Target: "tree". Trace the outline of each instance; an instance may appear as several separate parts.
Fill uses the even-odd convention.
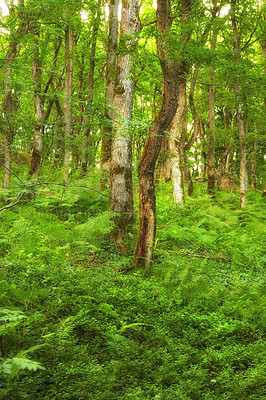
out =
[[[187,108],[186,93],[186,80],[189,70],[190,65],[186,59],[186,45],[191,37],[191,4],[190,0],[183,0],[181,6],[181,16],[180,20],[181,30],[180,40],[181,44],[179,53],[178,70],[178,103],[176,112],[169,129],[168,149],[170,154],[168,161],[173,188],[173,193],[174,203],[184,203],[185,199],[184,190],[184,146],[186,139],[186,129],[181,129],[181,136],[180,133],[180,127],[182,119],[184,124],[184,114]]]
[[[132,119],[133,102],[135,90],[134,75],[134,50],[137,40],[137,36],[140,26],[138,11],[138,0],[124,0],[122,6],[119,52],[117,59],[117,64],[115,81],[113,102],[114,112],[113,128],[114,130],[111,151],[110,186],[110,209],[117,214],[115,220],[117,229],[116,240],[120,241],[125,233],[127,225],[134,221],[133,201],[132,164],[132,136],[130,127],[130,123]]]
[[[3,71],[4,89],[4,96],[1,113],[4,117],[2,140],[2,146],[4,150],[4,171],[2,188],[6,190],[10,190],[11,168],[11,154],[12,156],[11,147],[14,136],[14,116],[16,112],[17,105],[17,101],[12,81],[12,67],[19,50],[18,46],[20,38],[26,34],[28,27],[24,17],[24,0],[19,0],[18,5],[18,11],[19,25],[15,33],[10,35],[10,41],[4,61]],[[15,15],[15,9],[12,2],[9,8],[9,12],[12,16]]]
[[[116,54],[118,39],[118,12],[119,0],[109,0],[109,26],[107,56],[105,74],[105,112],[104,114],[106,121],[103,127],[101,150],[101,189],[105,189],[107,186],[107,181],[109,180],[111,152],[112,134],[113,105],[114,86],[115,82],[116,60]]]
[[[208,194],[213,194],[215,186],[215,71],[213,66],[210,66],[210,81],[212,84],[209,89],[209,146],[208,169],[208,183],[207,190]],[[211,46],[210,44],[211,51],[215,51],[218,33],[217,28],[212,30],[211,42]],[[213,20],[219,12],[220,8],[217,4],[215,0],[211,3],[213,4],[212,16]]]
[[[88,162],[89,140],[91,133],[91,123],[92,113],[91,109],[93,101],[94,93],[94,78],[95,62],[95,58],[97,39],[100,21],[101,11],[101,0],[99,0],[98,3],[95,21],[94,23],[92,35],[91,40],[91,47],[89,63],[89,68],[88,91],[88,96],[86,105],[85,109],[84,128],[83,138],[82,155],[82,173],[85,174],[87,173]]]
[[[244,119],[243,108],[246,104],[243,104],[243,98],[241,98],[240,89],[240,84],[238,72],[238,68],[241,60],[241,53],[240,34],[238,30],[237,24],[236,11],[236,4],[235,0],[231,0],[231,21],[233,33],[233,44],[234,66],[234,81],[235,93],[237,105],[237,119],[239,132],[240,150],[240,208],[244,208],[246,200],[246,194],[248,190],[248,177],[247,166],[246,151],[245,138],[246,134],[245,123]]]
[[[163,101],[162,106],[151,125],[138,168],[139,182],[139,218],[140,224],[134,258],[134,266],[139,267],[150,268],[153,262],[154,244],[156,229],[156,204],[154,180],[155,167],[160,151],[163,137],[176,112],[178,95],[178,65],[174,59],[170,56],[168,51],[169,45],[169,37],[171,25],[171,9],[169,0],[158,0],[157,5],[157,50],[160,61],[163,77]]]
[[[69,168],[71,151],[70,148],[70,142],[72,134],[72,104],[73,84],[73,80],[74,58],[73,59],[74,51],[74,33],[72,28],[68,24],[65,29],[65,64],[66,68],[64,86],[64,92],[63,105],[64,111],[65,133],[65,152],[64,156],[63,177],[63,181],[67,184],[69,173]]]

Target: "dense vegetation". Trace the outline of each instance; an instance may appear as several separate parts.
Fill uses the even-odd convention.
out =
[[[37,400],[118,400],[149,400],[214,399],[221,400],[264,399],[266,394],[265,350],[263,340],[265,325],[265,279],[263,246],[265,242],[263,199],[259,192],[249,192],[245,210],[238,209],[238,194],[228,191],[217,192],[215,200],[207,196],[205,185],[196,182],[194,194],[185,206],[171,205],[171,185],[167,183],[157,186],[158,206],[158,231],[154,264],[149,273],[132,269],[132,258],[137,230],[136,225],[123,244],[123,253],[118,253],[117,245],[110,236],[112,225],[108,208],[108,197],[88,189],[94,182],[84,179],[68,187],[53,185],[41,187],[35,197],[1,211],[0,249],[1,253],[0,276],[1,391],[0,398],[4,400],[32,399]]]
[[[265,199],[266,13],[265,4],[256,0],[73,0],[0,0],[3,11],[0,15],[0,264],[0,400],[262,400],[266,399],[265,330]]]

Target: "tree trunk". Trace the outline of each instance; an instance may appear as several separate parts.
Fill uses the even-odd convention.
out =
[[[116,241],[121,241],[126,229],[127,225],[134,221],[133,200],[132,165],[132,137],[129,123],[132,119],[133,101],[135,91],[134,74],[134,56],[133,52],[137,42],[136,34],[139,30],[140,26],[138,14],[138,0],[124,0],[122,5],[121,28],[120,36],[121,38],[121,43],[127,46],[128,51],[118,55],[117,66],[114,90],[113,106],[115,111],[113,124],[114,130],[111,152],[110,181],[110,209],[117,214],[115,219],[117,230],[116,234]]]
[[[214,193],[215,185],[215,87],[214,85],[210,87],[209,92],[209,146],[208,169],[208,181],[207,192],[208,194],[212,194]],[[210,80],[213,80],[214,68],[210,66]]]
[[[192,136],[189,142],[188,147],[187,145],[185,151],[188,151],[191,146],[193,145],[196,140],[198,135],[201,143],[201,178],[205,180],[206,172],[206,152],[204,151],[203,142],[205,134],[204,124],[203,123],[200,117],[197,112],[194,101],[195,85],[196,85],[197,77],[200,68],[200,64],[198,63],[197,63],[194,68],[194,72],[192,77],[192,81],[190,86],[189,99],[189,104],[190,108],[194,121],[193,135]]]
[[[186,94],[186,79],[183,78],[187,76],[189,69],[189,64],[185,59],[185,55],[182,51],[179,56],[179,68],[178,73],[179,77],[178,88],[178,103],[176,113],[170,126],[168,143],[170,156],[168,159],[169,168],[171,172],[171,177],[173,188],[173,193],[174,203],[185,203],[184,186],[184,146],[186,138],[186,131],[185,129],[185,135],[179,134],[181,121],[187,107]],[[191,5],[190,0],[182,0],[182,7],[181,23],[182,31],[180,40],[184,47],[191,37],[191,29],[188,29],[190,22]],[[183,128],[181,132],[184,132]]]
[[[56,96],[55,99],[55,103],[56,109],[58,116],[58,121],[56,122],[55,129],[55,151],[53,164],[56,167],[62,164],[62,162],[64,155],[64,143],[63,139],[64,121],[64,113],[60,104],[59,100]]]
[[[74,35],[72,30],[68,26],[65,31],[65,63],[66,67],[64,87],[64,91],[63,106],[64,111],[65,133],[65,149],[63,171],[63,182],[67,184],[69,174],[69,170],[70,160],[71,156],[70,143],[72,132],[72,102],[73,80],[74,58],[73,59],[74,47]]]
[[[215,78],[215,71],[212,65],[209,70],[210,72],[210,81],[214,84],[209,87],[209,145],[208,168],[208,178],[207,193],[213,195],[215,187],[215,86],[214,82]],[[214,51],[216,47],[217,37],[217,30],[212,33],[211,44],[211,51]],[[213,12],[213,15],[216,15],[216,8]],[[215,7],[214,1],[213,6]]]
[[[160,151],[161,145],[165,132],[172,120],[175,114],[177,106],[178,88],[178,66],[174,64],[173,59],[168,57],[167,48],[167,33],[170,27],[170,4],[168,0],[157,0],[157,29],[158,33],[157,40],[157,52],[160,60],[163,76],[164,94],[162,106],[149,129],[148,135],[138,169],[139,179],[139,201],[140,223],[134,259],[134,266],[140,267],[150,268],[153,261],[154,243],[156,231],[156,205],[154,179],[154,173],[156,164]]]
[[[98,5],[97,14],[95,20],[95,24],[93,30],[91,41],[92,45],[91,44],[90,61],[89,77],[88,88],[88,96],[85,115],[84,120],[84,128],[82,150],[82,160],[81,164],[82,174],[84,175],[87,173],[89,156],[88,152],[93,149],[89,149],[89,142],[91,134],[91,124],[92,114],[91,107],[93,102],[94,92],[93,94],[94,88],[94,82],[95,58],[97,39],[99,27],[101,8],[100,9],[101,0],[99,0]],[[91,157],[92,162],[93,157]]]
[[[239,134],[240,146],[240,208],[244,208],[246,200],[246,194],[248,190],[248,178],[246,157],[246,153],[245,138],[246,136],[244,119],[241,107],[240,88],[239,78],[236,73],[234,80],[235,92],[237,104],[237,117]],[[235,12],[235,0],[232,0],[231,7],[231,20],[233,32],[233,44],[234,60],[234,64],[235,68],[238,67],[239,63],[241,59],[241,53],[240,38],[238,32],[236,19]]]
[[[251,167],[251,189],[254,190],[256,189],[256,160],[258,145],[258,126],[256,121],[255,123],[255,137],[253,150],[252,154]]]
[[[7,64],[9,65],[4,67],[4,77],[5,95],[2,112],[4,113],[5,122],[3,127],[2,138],[1,142],[4,152],[4,160],[3,164],[4,168],[2,188],[6,190],[10,190],[11,172],[11,147],[13,139],[13,134],[12,113],[14,107],[12,97],[12,86],[11,82],[12,76],[12,69],[11,62]]]
[[[41,58],[39,52],[39,45],[40,47],[39,38],[39,33],[37,32],[34,37],[33,55],[32,68],[32,74],[34,89],[34,107],[35,111],[34,116],[35,120],[34,129],[34,141],[29,171],[29,175],[36,177],[38,177],[40,172],[41,160],[43,145],[43,105],[44,107],[42,96],[41,87],[42,71]]]
[[[264,33],[264,38],[262,39],[260,43],[261,44],[263,59],[264,57],[264,76],[266,76],[266,37],[265,39],[266,34],[266,30],[265,28],[263,29],[265,29],[263,35]],[[266,110],[266,95],[264,98],[264,104]],[[265,27],[266,20],[265,17],[265,13],[264,15],[264,28]],[[264,114],[265,116],[265,113]]]
[[[231,146],[232,137],[231,137],[229,145],[227,141],[226,146],[226,150],[221,154],[219,164],[217,175],[217,187],[219,191],[221,188],[221,183],[224,165],[224,161],[226,158],[226,166],[225,170],[226,172],[225,174],[227,178],[229,178],[228,167],[229,160],[228,162],[227,159],[231,152],[231,150],[232,144]],[[230,134],[229,130],[230,128],[228,110],[224,107],[223,111],[225,122],[225,127],[227,138]]]
[[[220,155],[219,165],[217,173],[217,189],[220,190],[221,188],[221,182],[223,170],[224,165],[224,161],[228,155],[231,150],[230,147],[227,146],[226,150]]]
[[[85,60],[85,56],[84,52],[81,56],[78,85],[78,92],[79,110],[78,121],[77,126],[75,132],[75,134],[77,141],[74,145],[72,155],[73,153],[73,160],[74,168],[77,169],[79,168],[79,158],[80,154],[79,147],[79,140],[83,123],[84,118],[83,114],[84,110],[83,101],[83,84],[84,80]]]
[[[169,133],[168,146],[169,151],[170,155],[167,161],[169,171],[170,169],[170,174],[173,187],[173,198],[175,204],[179,203],[183,204],[185,201],[183,172],[182,168],[183,162],[183,156],[184,140],[180,136],[180,127],[182,118],[186,108],[186,80],[179,78],[178,93],[178,103],[176,112],[174,117],[170,125]]]
[[[16,109],[16,99],[13,92],[12,77],[12,67],[16,56],[19,50],[17,40],[21,38],[26,33],[28,28],[25,23],[23,11],[24,7],[24,0],[18,0],[18,15],[20,19],[20,25],[15,35],[10,37],[10,42],[3,66],[3,76],[4,96],[1,113],[4,118],[4,123],[2,129],[2,139],[1,144],[4,151],[4,160],[3,164],[4,168],[2,188],[6,190],[10,190],[11,170],[11,146],[13,141],[14,131],[13,121]],[[10,5],[9,10],[10,14],[15,13],[14,8]]]
[[[101,151],[101,190],[106,189],[108,185],[110,169],[112,134],[113,105],[113,99],[115,79],[116,61],[116,54],[118,38],[118,10],[119,0],[109,0],[109,27],[108,44],[106,65],[105,82],[106,89],[105,92],[105,114],[106,122],[103,127]]]

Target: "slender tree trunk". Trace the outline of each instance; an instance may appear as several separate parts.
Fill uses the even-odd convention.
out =
[[[113,98],[115,81],[116,61],[116,54],[118,38],[118,10],[119,0],[109,0],[109,27],[108,44],[106,65],[105,82],[106,89],[105,90],[105,113],[106,123],[103,128],[102,136],[101,155],[101,190],[107,188],[109,179],[111,154],[112,132],[113,106]]]
[[[230,177],[230,169],[231,165],[230,161],[231,155],[232,150],[230,146],[229,151],[226,158],[225,169],[225,176],[228,180]]]
[[[240,208],[244,208],[246,200],[246,194],[248,190],[248,178],[246,156],[246,152],[245,139],[246,135],[245,128],[245,124],[241,106],[240,89],[239,77],[236,74],[234,78],[235,93],[238,107],[237,112],[237,117],[239,134],[240,146]],[[237,67],[241,59],[241,51],[240,40],[238,32],[236,19],[235,12],[235,0],[232,0],[231,5],[231,20],[233,32],[233,40],[234,62],[234,66]]]
[[[194,192],[194,187],[191,175],[190,168],[186,168],[185,171],[185,175],[188,187],[188,195],[191,196],[192,196],[193,190]]]
[[[261,44],[263,59],[264,57],[264,76],[266,76],[266,40],[265,35],[266,37],[266,30],[265,25],[266,21],[265,14],[264,12],[264,36],[260,43]],[[264,98],[264,104],[266,110],[266,95]]]
[[[77,169],[79,168],[80,154],[79,144],[79,140],[83,123],[84,118],[83,113],[84,113],[83,98],[83,84],[84,80],[85,60],[85,53],[81,54],[81,59],[79,68],[78,91],[79,111],[77,127],[76,126],[75,134],[77,141],[78,142],[74,144],[72,153],[73,155],[73,160],[74,168]]]
[[[63,139],[64,123],[64,113],[60,104],[59,100],[56,96],[55,99],[55,103],[57,114],[57,121],[55,125],[55,150],[53,163],[55,167],[62,164],[62,163],[64,156],[64,143]]]
[[[206,172],[206,152],[204,151],[203,144],[205,133],[204,125],[200,117],[197,112],[194,101],[195,85],[196,87],[197,76],[200,68],[200,64],[198,63],[197,63],[194,68],[194,72],[192,77],[192,81],[190,86],[189,99],[189,104],[190,108],[194,121],[193,134],[188,144],[185,148],[185,151],[188,151],[191,146],[193,145],[197,138],[198,135],[201,143],[201,178],[205,180]]]
[[[255,137],[253,150],[252,154],[251,167],[251,189],[254,190],[256,189],[256,160],[258,145],[258,126],[256,121],[255,123]]]
[[[157,51],[160,59],[163,76],[164,96],[162,106],[149,129],[148,135],[138,169],[139,179],[139,200],[140,222],[139,230],[134,259],[134,265],[138,267],[150,268],[153,261],[154,243],[156,231],[156,201],[155,196],[154,173],[157,160],[159,155],[163,137],[176,112],[178,93],[178,66],[173,63],[173,59],[168,57],[167,48],[167,34],[170,27],[170,4],[168,0],[157,0],[157,29],[158,33],[157,42]]]
[[[91,42],[92,42],[90,56],[89,82],[88,83],[88,96],[85,116],[84,119],[84,131],[83,135],[82,156],[82,161],[81,165],[82,173],[84,176],[87,172],[89,156],[88,151],[89,153],[89,141],[91,134],[91,125],[92,113],[90,107],[92,106],[94,94],[94,83],[95,57],[97,40],[101,10],[100,8],[101,0],[98,0],[98,6],[97,13],[95,23],[93,30]],[[92,162],[92,156],[91,159]]]
[[[29,171],[29,175],[36,177],[38,177],[40,172],[41,160],[43,145],[43,105],[44,107],[41,91],[42,69],[41,57],[39,53],[39,45],[40,47],[39,38],[39,32],[37,32],[34,37],[33,55],[32,68],[32,74],[34,89],[34,106],[35,112],[34,137],[34,141]]]
[[[215,77],[215,71],[213,66],[211,66],[209,72],[210,70],[210,80],[213,84],[209,89],[209,146],[208,169],[208,177],[207,194],[214,194],[215,184],[215,82],[214,84]],[[214,31],[212,35],[211,44],[211,51],[214,51],[216,47],[217,37],[217,31]],[[216,15],[216,11],[212,12]],[[213,4],[215,7],[214,3]]]
[[[128,50],[122,54],[118,55],[114,92],[113,104],[115,112],[113,125],[114,129],[111,152],[110,181],[110,209],[118,214],[115,219],[117,229],[116,236],[116,241],[121,241],[126,229],[127,225],[133,222],[134,218],[133,203],[132,162],[132,137],[128,122],[132,120],[133,100],[135,91],[134,74],[134,57],[133,50],[137,43],[136,35],[140,27],[138,12],[138,0],[124,0],[122,5],[121,28],[120,35],[122,44],[127,45]]]
[[[4,152],[4,167],[2,188],[6,190],[10,190],[11,170],[11,147],[13,139],[12,113],[13,109],[12,88],[12,65],[13,59],[8,58],[11,61],[4,65],[4,86],[5,94],[2,111],[4,115],[5,121],[3,128],[1,145],[2,144]],[[16,52],[13,52],[12,56],[15,57]],[[11,55],[8,51],[7,56]]]
[[[66,67],[64,87],[64,92],[63,105],[64,111],[65,133],[65,149],[63,171],[63,179],[64,183],[67,183],[69,174],[70,159],[71,157],[70,143],[72,132],[72,101],[73,81],[74,59],[73,57],[74,53],[74,35],[72,29],[70,30],[69,25],[65,31],[65,63]]]
[[[4,117],[4,123],[2,129],[2,139],[1,144],[4,151],[4,160],[3,164],[4,168],[2,188],[6,190],[10,190],[11,170],[11,146],[13,141],[14,131],[13,121],[16,109],[16,99],[13,92],[12,77],[12,69],[15,58],[19,50],[17,40],[26,34],[28,27],[25,22],[24,17],[24,0],[18,0],[18,15],[20,19],[20,24],[15,36],[10,36],[10,42],[3,66],[3,74],[4,96],[1,113]],[[11,2],[9,9],[10,14],[15,12]]]
[[[232,137],[231,137],[229,145],[227,141],[226,146],[226,148],[224,152],[222,153],[220,157],[218,170],[217,175],[217,187],[219,191],[221,188],[221,183],[224,165],[224,160],[227,160],[228,156],[231,152],[231,150],[232,144],[231,146]],[[225,122],[225,127],[227,138],[230,134],[230,127],[229,120],[228,111],[225,107],[223,110],[223,111]],[[226,177],[229,178],[229,176]],[[227,167],[227,162],[226,165]]]
[[[209,146],[208,169],[208,183],[207,190],[208,194],[212,194],[214,193],[215,183],[215,87],[214,85],[210,87],[209,92]],[[211,72],[210,75],[210,79],[213,80],[214,67],[210,67]]]

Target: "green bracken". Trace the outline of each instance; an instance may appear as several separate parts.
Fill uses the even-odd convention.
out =
[[[1,244],[0,281],[1,322],[0,398],[4,400],[56,400],[61,399],[76,400],[202,400],[263,400],[266,394],[266,378],[264,337],[265,327],[265,281],[263,245],[265,238],[263,200],[258,193],[250,193],[250,199],[244,211],[237,210],[237,194],[217,192],[215,202],[205,195],[200,194],[201,188],[195,188],[196,197],[188,199],[184,207],[170,205],[170,185],[165,183],[158,191],[158,230],[154,265],[148,277],[144,272],[132,269],[132,260],[135,238],[128,235],[125,253],[119,255],[109,235],[113,227],[106,199],[81,188],[59,190],[52,195],[42,192],[30,203],[21,203],[1,213]]]

